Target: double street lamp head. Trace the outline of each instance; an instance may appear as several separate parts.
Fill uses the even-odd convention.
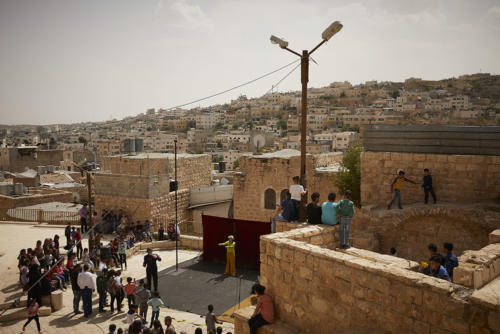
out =
[[[341,21],[335,21],[327,28],[326,28],[322,34],[322,38],[325,42],[332,38],[333,36],[341,30],[343,26],[340,22]],[[276,44],[280,46],[280,48],[285,49],[288,47],[288,42],[283,39],[277,37],[273,35],[271,35],[270,39],[271,43]]]
[[[288,46],[288,42],[284,40],[273,35],[271,35],[270,39],[271,43],[276,44],[277,44],[283,49],[287,47]]]

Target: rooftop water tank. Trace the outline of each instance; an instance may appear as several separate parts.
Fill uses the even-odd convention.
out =
[[[24,185],[21,183],[16,183],[14,186],[14,194],[17,195],[24,195]]]
[[[135,152],[140,152],[144,151],[144,140],[141,138],[136,138],[135,141]]]
[[[124,153],[132,153],[136,151],[135,146],[135,139],[131,139],[129,138],[124,140]]]

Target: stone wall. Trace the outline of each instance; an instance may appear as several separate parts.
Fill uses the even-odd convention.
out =
[[[147,154],[142,154],[138,156],[113,156],[103,157],[102,162],[102,169],[113,174],[121,174],[147,176],[160,175],[165,175],[170,178],[174,179],[174,155],[165,153],[164,154],[156,153],[151,153],[149,160]],[[179,189],[201,187],[210,185],[211,179],[210,173],[211,163],[211,156],[203,154],[199,155],[183,154],[178,154],[177,165]]]
[[[136,221],[138,220],[143,221],[147,219],[152,222],[152,230],[157,231],[159,223],[167,224],[175,221],[175,193],[173,192],[166,195],[150,199],[146,198],[126,197],[111,195],[95,194],[95,207],[98,213],[101,213],[103,209],[112,209],[115,211],[121,209],[128,215],[131,220]],[[189,203],[189,189],[178,190],[178,221],[181,222],[190,218],[188,209]]]
[[[500,207],[479,204],[466,206],[460,206],[452,204],[440,204],[433,206],[419,204],[409,206],[402,210],[395,209],[391,210],[381,209],[371,206],[366,206],[362,209],[358,209],[352,222],[351,229],[352,244],[356,247],[376,251],[387,255],[392,247],[396,248],[398,256],[417,261],[425,260],[430,257],[426,246],[431,242],[437,245],[440,252],[445,252],[442,248],[444,242],[450,242],[454,244],[454,252],[459,255],[466,250],[477,250],[487,245],[489,233],[500,227]]]
[[[169,194],[169,180],[168,176],[163,175],[143,176],[137,175],[119,174],[95,173],[95,190],[96,194],[107,195],[119,195],[123,197],[150,198],[163,196]]]
[[[71,192],[56,190],[47,191],[47,190],[42,193],[36,193],[28,195],[16,197],[0,195],[0,209],[8,209],[29,206],[51,202],[60,202],[67,203],[72,202],[73,196]]]
[[[39,150],[36,148],[28,149],[30,148],[2,148],[0,151],[0,170],[4,170],[14,172],[24,172],[27,167],[36,170],[37,166],[42,166],[51,165],[58,166],[63,159],[63,150]],[[26,152],[26,154],[22,154],[19,152]]]
[[[280,196],[281,192],[288,189],[292,183],[292,177],[300,175],[300,154],[289,156],[243,156],[239,159],[241,172],[235,174],[234,183],[234,218],[264,221],[268,221],[275,215],[276,209],[266,209],[264,205],[264,194],[267,189],[273,189],[276,194],[276,204],[280,204]],[[337,192],[337,188],[333,184],[333,180],[336,174],[336,170],[328,171],[320,171],[316,170],[316,157],[308,154],[306,165],[306,171],[308,198],[314,192],[319,192],[321,201],[326,200],[329,192]],[[324,163],[333,161],[339,157],[337,153],[322,158]]]
[[[173,191],[172,193],[156,198],[150,199],[151,213],[151,217],[153,222],[156,227],[158,223],[164,223],[166,224],[175,222],[175,194]],[[178,191],[178,204],[177,208],[178,216],[178,222],[186,220],[190,218],[190,213],[188,209],[189,203],[189,189],[185,189]]]
[[[500,156],[456,155],[405,153],[362,152],[361,157],[361,205],[377,204],[387,206],[391,198],[390,186],[399,170],[404,170],[407,178],[417,182],[418,184],[405,183],[402,192],[403,206],[408,203],[423,202],[424,194],[421,188],[424,168],[429,168],[433,177],[433,182],[438,201],[443,202],[465,203],[497,200],[500,195]]]
[[[124,197],[117,195],[113,195],[95,194],[94,199],[96,212],[100,215],[104,209],[108,210],[112,210],[116,213],[120,208],[128,215],[130,220],[135,221],[139,220],[143,221],[147,219],[151,220],[151,205],[150,200],[146,198],[128,197]]]
[[[476,251],[471,250],[465,251],[463,255],[459,257],[459,267],[455,268],[454,272],[454,282],[466,286],[473,288],[478,289],[500,276],[500,243],[494,243]]]
[[[261,282],[266,288],[266,292],[273,298],[277,321],[290,326],[298,333],[490,333],[500,330],[499,324],[500,314],[497,304],[493,304],[479,296],[471,297],[473,290],[403,268],[398,262],[390,263],[390,257],[379,259],[377,253],[369,252],[370,256],[332,250],[302,241],[314,238],[323,238],[323,233],[331,234],[336,227],[313,226],[261,237]],[[248,334],[248,326],[236,316],[235,334]],[[330,235],[323,242],[329,243]]]

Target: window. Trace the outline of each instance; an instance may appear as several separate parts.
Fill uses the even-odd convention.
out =
[[[273,189],[269,188],[270,189],[265,190],[264,197],[264,205],[265,209],[270,209],[272,210],[276,209],[276,193]]]

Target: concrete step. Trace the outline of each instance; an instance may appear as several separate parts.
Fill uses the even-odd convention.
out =
[[[27,306],[27,296],[22,296],[20,299],[19,303],[14,307],[16,308],[26,308]],[[2,311],[5,309],[10,308],[14,300],[13,301],[1,303],[0,306],[0,311]]]
[[[28,319],[28,312],[27,308],[23,308],[21,309],[17,308],[15,309],[10,309],[5,312],[1,317],[0,315],[0,322]],[[41,317],[46,316],[50,316],[51,314],[51,307],[41,306],[39,312],[40,310],[39,315]]]

